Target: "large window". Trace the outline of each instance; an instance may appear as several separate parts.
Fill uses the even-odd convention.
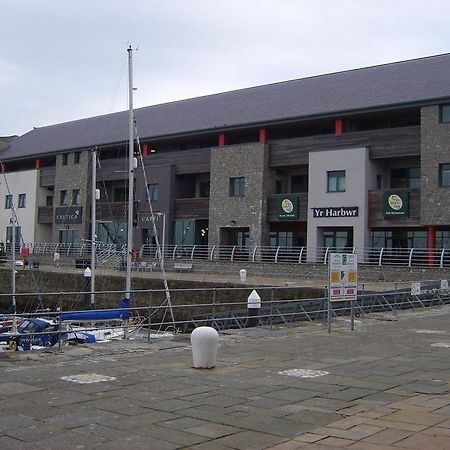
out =
[[[76,230],[70,229],[64,229],[59,231],[59,242],[63,244],[67,244],[76,242]]]
[[[439,167],[439,186],[444,187],[449,187],[450,185],[450,163],[446,164],[440,164]]]
[[[62,157],[62,165],[67,165],[68,163],[68,154],[63,154]]]
[[[232,197],[244,197],[245,195],[245,177],[234,177],[229,179],[229,195]]]
[[[448,105],[442,105],[440,108],[440,121],[443,123],[450,123],[450,104],[446,104]]]
[[[25,208],[26,204],[26,194],[24,193],[20,193],[18,197],[18,208]]]
[[[273,247],[279,247],[277,246],[285,247],[289,247],[289,248],[293,246],[293,232],[275,231],[277,232],[270,232],[270,246]]]
[[[293,175],[291,178],[291,193],[304,193],[308,192],[308,175],[304,174],[305,175]]]
[[[147,185],[150,201],[158,201],[159,199],[159,184],[157,183],[152,183]]]
[[[80,162],[81,156],[81,152],[75,152],[74,155],[74,164],[79,164]]]
[[[13,203],[13,199],[11,194],[7,194],[5,197],[5,209],[12,209]]]
[[[338,171],[327,171],[327,192],[345,192],[346,188],[346,170],[340,170]]]
[[[181,246],[190,246],[195,244],[195,222],[192,220],[180,220],[174,222],[174,231],[173,235],[174,240],[174,244]]]
[[[16,251],[20,249],[21,241],[21,227],[16,225],[15,230],[15,249]],[[11,249],[12,241],[12,226],[7,226],[6,229],[6,237],[7,249],[9,250]]]
[[[199,197],[204,198],[209,198],[210,196],[210,182],[208,181],[203,181],[199,182]]]
[[[391,169],[391,188],[409,188],[413,189],[416,188],[420,188],[420,167],[413,167],[411,168],[407,168]]]
[[[80,189],[74,189],[72,192],[72,205],[80,205]]]
[[[60,205],[63,206],[67,206],[68,204],[68,195],[67,190],[61,190],[60,193]]]

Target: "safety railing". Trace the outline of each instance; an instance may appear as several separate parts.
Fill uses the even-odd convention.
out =
[[[201,245],[168,245],[159,250],[165,260],[184,260],[225,261],[236,262],[240,261],[264,263],[313,264],[327,264],[330,253],[335,252],[358,254],[358,264],[380,266],[427,267],[450,268],[450,249],[442,248],[438,249],[416,248],[362,248],[348,247],[344,248],[328,247],[263,246],[247,247],[243,246]],[[21,251],[25,247],[30,248],[30,254],[37,255],[52,255],[59,252],[60,256],[85,257],[91,253],[91,243],[22,243]],[[96,248],[96,255],[99,260],[107,259],[117,255],[126,255],[126,245],[104,244],[97,243]],[[155,260],[159,258],[159,252],[156,246],[144,245],[133,251],[133,259],[144,259]],[[10,249],[6,248],[6,254],[10,253]]]
[[[15,315],[17,320],[43,317],[54,320],[51,327],[41,331],[34,329],[26,333],[12,336],[19,344],[30,343],[41,336],[48,334],[55,336],[46,338],[50,345],[61,345],[68,342],[68,334],[115,328],[125,332],[140,332],[142,337],[150,339],[151,333],[157,330],[177,332],[188,332],[199,325],[208,325],[221,330],[232,328],[245,328],[251,326],[289,325],[300,320],[324,322],[328,312],[327,303],[326,286],[311,287],[297,286],[276,287],[272,286],[196,289],[170,289],[171,304],[167,303],[164,290],[132,290],[130,307],[125,307],[120,303],[125,291],[96,291],[95,296],[95,309],[86,310],[90,300],[90,294],[82,291],[66,292],[20,293],[16,294],[19,313]],[[450,296],[447,279],[445,288],[441,280],[422,281],[420,292],[415,292],[403,283],[393,284],[392,288],[377,292],[366,290],[364,285],[359,286],[357,299],[353,304],[353,309],[357,315],[363,318],[368,314],[378,312],[395,315],[401,310],[422,308],[450,304]],[[349,301],[332,302],[331,309],[332,317],[349,315],[352,308]],[[32,312],[22,312],[21,305],[27,305],[38,295],[46,300],[45,309]],[[127,322],[117,319],[115,314],[107,314],[116,320],[115,324],[98,325],[94,323],[96,317],[105,317],[105,313],[119,312],[122,318],[126,316]],[[256,311],[250,311],[248,297],[253,289],[257,289],[261,302]],[[78,322],[85,320],[84,324],[71,328],[65,328],[59,319],[68,320],[70,313],[82,313],[71,316]],[[0,294],[0,301],[9,298],[10,294]]]

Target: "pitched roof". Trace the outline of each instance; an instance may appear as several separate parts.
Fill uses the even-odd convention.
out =
[[[450,97],[450,53],[440,55],[352,70],[265,85],[141,108],[134,111],[141,138],[150,139],[252,125],[261,125],[297,119],[303,119],[375,109],[380,109],[447,101]],[[2,160],[23,158],[75,149],[122,142],[128,140],[128,111],[111,114],[38,128],[34,129],[13,141],[8,149],[2,152]]]

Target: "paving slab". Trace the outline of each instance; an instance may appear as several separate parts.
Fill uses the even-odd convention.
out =
[[[437,336],[427,336],[417,330],[448,329],[450,306],[441,307],[398,312],[396,321],[380,319],[380,315],[365,314],[353,333],[343,321],[336,321],[330,335],[322,324],[308,323],[221,332],[216,369],[204,371],[193,370],[189,336],[166,337],[147,343],[146,336],[130,341],[124,340],[86,347],[65,348],[62,353],[52,350],[0,354],[0,449],[69,449],[73,448],[118,449],[162,449],[189,448],[218,450],[227,448],[288,450],[298,448],[421,449],[446,448],[450,433],[450,356],[448,348],[431,346]],[[90,374],[106,375],[114,378],[85,384],[77,383],[65,377]],[[285,372],[294,369],[327,371],[314,378],[304,378],[310,372]]]

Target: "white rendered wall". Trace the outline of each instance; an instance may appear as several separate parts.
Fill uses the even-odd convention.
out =
[[[376,179],[376,171],[369,159],[368,148],[362,148],[323,150],[309,152],[309,177],[308,210],[307,245],[311,249],[323,246],[320,228],[353,227],[353,245],[359,254],[364,247],[369,247],[370,234],[368,228],[368,189],[375,189]],[[356,205],[359,209],[357,217],[313,217],[313,208],[340,207],[352,207]],[[346,170],[346,187],[345,192],[327,192],[327,171]],[[315,255],[311,253],[307,257],[310,262],[315,262]],[[359,258],[362,262],[362,253]]]
[[[21,227],[22,238],[24,242],[34,242],[35,232],[35,226],[37,219],[37,211],[36,198],[38,182],[38,170],[27,170],[29,171],[13,172],[0,175],[0,240],[6,243],[6,229],[10,224],[10,220],[12,216],[12,209],[5,209],[5,197],[10,192],[13,196],[13,202],[16,212],[18,223]],[[19,194],[26,194],[25,208],[18,208],[18,202]]]

